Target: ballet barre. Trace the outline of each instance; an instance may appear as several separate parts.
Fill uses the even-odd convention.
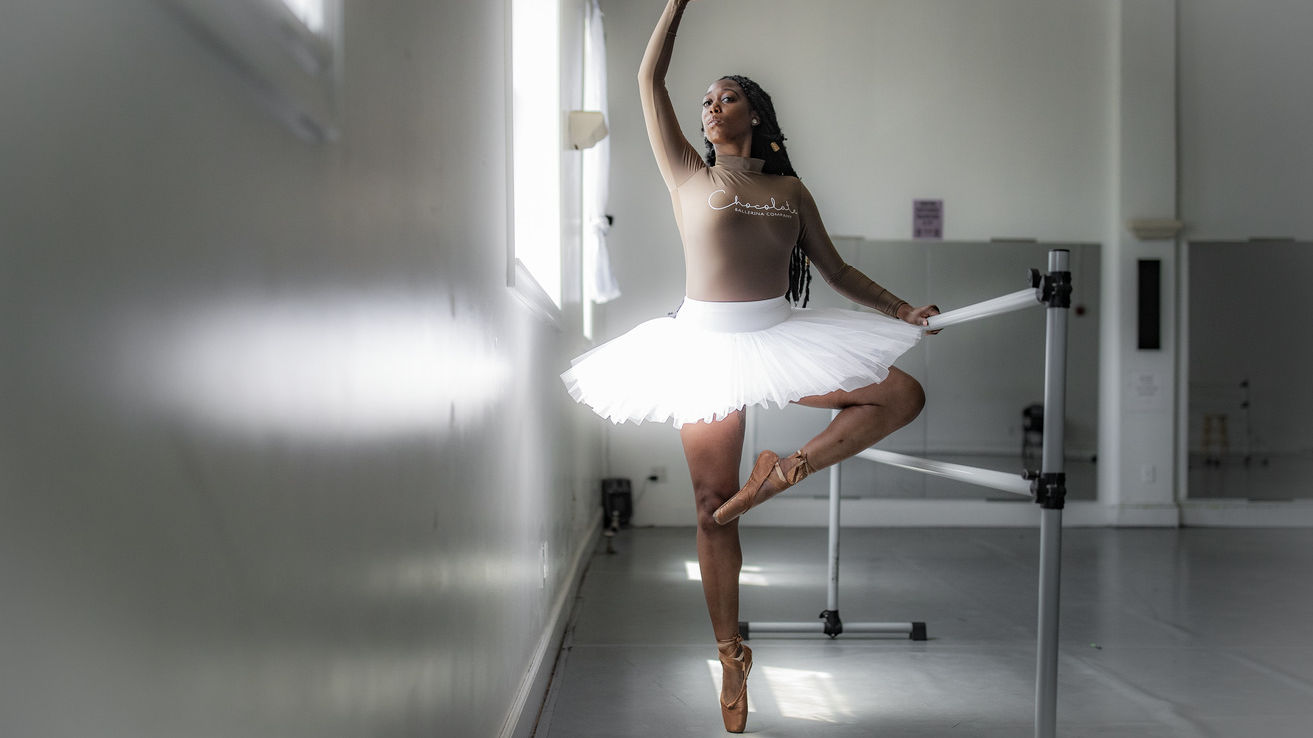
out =
[[[1035,716],[1034,731],[1036,738],[1054,738],[1056,730],[1057,644],[1059,607],[1062,512],[1065,506],[1064,435],[1067,326],[1072,284],[1067,249],[1049,250],[1047,275],[1031,269],[1028,288],[928,318],[927,332],[978,319],[1040,305],[1046,306],[1046,332],[1042,469],[1013,474],[922,458],[871,448],[856,454],[862,459],[1024,496],[1040,505],[1040,557]],[[740,634],[746,639],[758,633],[823,633],[833,639],[844,632],[907,634],[912,640],[927,640],[925,622],[844,623],[838,613],[838,589],[841,464],[834,464],[829,472],[829,548],[827,605],[818,622],[740,622]]]
[[[1031,287],[1010,294],[929,317],[927,330],[937,330],[950,326],[1042,304],[1037,293],[1037,287]],[[1032,281],[1037,272],[1032,270]]]
[[[1017,494],[1033,499],[1034,495],[1031,483],[1025,476],[929,459],[886,451],[873,448],[869,448],[856,455],[861,458],[875,462],[998,490]]]

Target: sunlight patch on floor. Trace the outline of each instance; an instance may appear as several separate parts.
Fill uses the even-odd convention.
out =
[[[739,582],[741,586],[769,586],[769,582],[763,572],[763,568],[759,566],[743,566],[740,573]],[[697,561],[685,561],[686,574],[689,581],[701,581],[699,565]]]
[[[784,717],[830,723],[839,723],[854,720],[855,716],[842,693],[835,685],[833,675],[827,672],[813,671],[766,666],[760,669],[771,694],[775,696],[780,715]],[[754,686],[750,681],[749,691]]]
[[[835,724],[849,723],[856,719],[856,715],[835,682],[832,674],[826,672],[764,666],[752,669],[749,679],[749,713],[756,713],[758,704],[766,704],[768,713],[772,704],[780,717]],[[706,660],[716,695],[720,694],[722,670],[719,660]]]

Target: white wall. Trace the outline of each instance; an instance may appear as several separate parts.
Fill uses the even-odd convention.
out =
[[[1313,60],[1306,38],[1313,33],[1313,6],[1296,0],[1266,0],[1240,5],[1219,0],[990,1],[986,3],[886,1],[764,5],[727,0],[689,7],[669,80],[689,138],[697,137],[696,113],[691,102],[714,77],[732,71],[755,76],[774,94],[798,168],[820,200],[831,233],[880,240],[906,239],[913,197],[944,197],[948,239],[977,240],[1009,235],[1099,243],[1099,512],[1089,519],[1118,524],[1176,524],[1178,500],[1183,498],[1192,372],[1210,378],[1220,369],[1194,341],[1225,345],[1238,341],[1224,322],[1196,324],[1187,311],[1204,290],[1236,288],[1236,310],[1262,300],[1262,286],[1228,273],[1220,286],[1188,272],[1189,240],[1233,240],[1266,235],[1309,240],[1313,165],[1306,135],[1313,123],[1304,77]],[[605,312],[609,336],[676,305],[682,287],[678,239],[645,141],[632,79],[660,3],[607,0],[611,34],[616,267],[627,294]],[[612,433],[612,473],[642,477],[654,464],[679,469],[679,440],[658,428],[620,428]],[[1142,258],[1162,261],[1163,348],[1146,352],[1136,347],[1136,262]],[[650,487],[647,515],[692,523],[687,481],[672,472],[669,485]],[[1180,240],[1138,240],[1126,226],[1132,218],[1180,218],[1187,225]],[[1306,271],[1302,254],[1250,244],[1250,261],[1294,273]],[[947,278],[924,284],[924,295],[942,303],[965,286]],[[1274,419],[1258,435],[1287,438],[1287,423]],[[918,302],[918,290],[886,279],[894,290]],[[902,271],[902,265],[879,265],[877,280]],[[1302,436],[1292,431],[1288,445],[1302,449]]]
[[[699,140],[696,101],[714,77],[739,72],[758,80],[774,97],[795,165],[818,199],[830,233],[884,241],[910,238],[912,199],[944,198],[947,239],[972,242],[1016,235],[1050,241],[1101,242],[1105,232],[1113,140],[1106,111],[1115,87],[1109,52],[1114,43],[1114,8],[1108,3],[1001,0],[991,3],[842,1],[763,4],[728,0],[694,4],[686,12],[668,82],[688,138]],[[644,135],[634,79],[642,52],[662,3],[606,0],[610,65],[614,175],[612,179],[613,257],[626,296],[605,308],[605,336],[616,335],[641,320],[674,309],[682,294],[683,265],[673,218]],[[691,499],[676,433],[667,428],[622,426],[611,433],[611,473],[642,479],[653,465],[672,469],[669,483],[649,486],[639,520],[693,522]],[[909,300],[957,305],[1014,290],[1016,283],[973,285],[951,264],[862,263],[872,277]],[[941,391],[924,420],[889,440],[892,445],[919,435],[922,448],[1011,449],[1020,442],[995,422],[963,423],[955,393]],[[1076,437],[1088,449],[1096,445],[1092,403]],[[1013,379],[1001,361],[980,382],[1012,386]],[[1019,424],[1020,404],[1006,408],[1007,421]],[[999,334],[987,327],[974,338],[987,344]],[[914,355],[904,361],[922,379]],[[1075,399],[1075,407],[1098,394],[1092,391]]]
[[[1187,225],[1186,236],[1194,240],[1233,240],[1277,236],[1313,239],[1313,210],[1307,206],[1313,194],[1313,147],[1308,145],[1308,132],[1313,129],[1313,101],[1308,93],[1307,71],[1313,64],[1313,50],[1307,41],[1313,33],[1313,5],[1303,0],[1256,0],[1239,4],[1225,0],[1188,0],[1180,3],[1180,84],[1181,212]]]
[[[831,232],[879,240],[906,238],[911,198],[944,197],[947,238],[970,241],[1010,235],[1100,243],[1099,439],[1099,521],[1124,524],[1176,524],[1176,504],[1184,494],[1189,388],[1194,336],[1228,345],[1225,325],[1191,325],[1187,304],[1210,286],[1189,274],[1184,242],[1270,236],[1310,237],[1311,152],[1306,140],[1313,118],[1304,76],[1312,61],[1313,6],[1297,0],[1267,0],[1239,5],[1218,0],[1158,0],[938,2],[834,2],[762,4],[727,0],[690,7],[670,72],[670,85],[690,139],[698,134],[691,102],[712,78],[731,71],[753,75],[774,93],[797,166],[820,201]],[[661,3],[606,0],[610,24],[615,175],[615,260],[627,297],[606,309],[606,333],[613,335],[676,304],[683,284],[677,237],[645,142],[632,78]],[[653,464],[679,468],[679,447],[673,433],[624,427],[612,433],[611,472],[641,478]],[[1156,258],[1163,268],[1163,349],[1143,352],[1136,347],[1136,262]],[[652,487],[647,513],[660,520],[692,521],[687,482],[673,474],[667,489]],[[1182,241],[1140,241],[1126,228],[1130,218],[1175,218],[1186,222]],[[1252,260],[1299,274],[1304,260],[1251,245]],[[936,302],[963,286],[948,279],[924,287]],[[1273,419],[1266,437],[1284,436],[1283,424]],[[915,302],[918,290],[887,280]],[[1258,299],[1256,286],[1237,300]]]
[[[0,315],[0,388],[5,406],[0,472],[0,734],[19,736],[495,736],[519,697],[531,699],[528,667],[543,648],[577,554],[593,530],[602,439],[597,422],[569,402],[555,376],[582,347],[575,303],[561,332],[531,314],[506,291],[506,20],[504,3],[347,3],[341,140],[308,146],[265,112],[229,62],[198,41],[158,2],[79,3],[28,0],[7,3],[0,29]],[[567,53],[577,53],[578,29],[568,31]],[[566,191],[577,187],[577,170],[566,169]]]

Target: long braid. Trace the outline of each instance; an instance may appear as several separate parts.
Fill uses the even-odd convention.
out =
[[[764,160],[763,173],[797,177],[789,158],[785,144],[786,138],[780,128],[771,97],[754,81],[747,77],[739,75],[728,75],[722,78],[736,82],[743,91],[752,109],[758,114],[760,123],[754,128],[750,151],[750,157]],[[794,304],[805,307],[809,299],[811,275],[810,270],[810,261],[799,245],[795,245],[790,258],[788,290],[786,296]],[[716,158],[714,145],[704,138],[706,150],[705,159],[708,166],[714,166]]]

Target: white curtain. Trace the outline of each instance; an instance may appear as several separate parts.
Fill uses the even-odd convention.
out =
[[[610,226],[607,216],[609,181],[609,154],[610,142],[608,136],[590,149],[586,150],[583,163],[585,188],[584,196],[584,255],[586,294],[594,303],[605,303],[621,295],[610,265],[607,238]],[[603,16],[598,0],[591,0],[588,21],[588,48],[585,87],[585,108],[602,112],[609,121],[605,43]]]

